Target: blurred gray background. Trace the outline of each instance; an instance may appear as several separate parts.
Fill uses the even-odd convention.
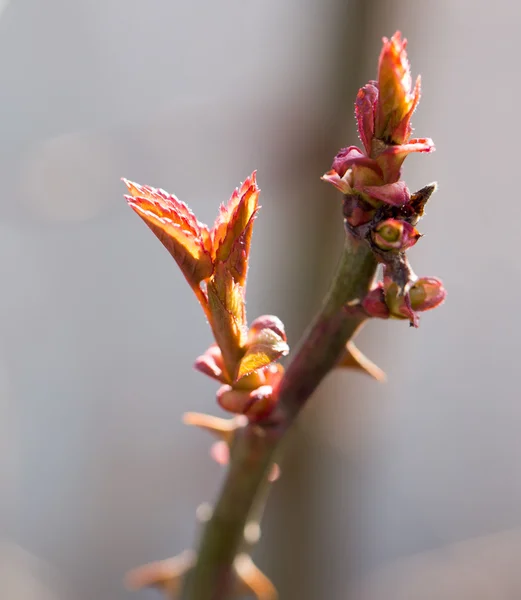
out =
[[[167,189],[189,203],[200,219],[212,223],[218,206],[257,167],[263,208],[254,233],[249,288],[248,317],[274,312],[284,320],[293,346],[317,306],[338,257],[342,235],[339,194],[319,180],[339,147],[357,142],[352,111],[356,89],[375,76],[381,37],[400,29],[408,39],[414,75],[423,74],[423,97],[413,122],[416,136],[432,136],[438,149],[433,156],[411,156],[404,171],[411,190],[437,179],[440,187],[420,228],[426,235],[411,253],[416,273],[442,277],[449,292],[447,304],[426,316],[416,332],[402,323],[372,322],[358,344],[388,372],[390,382],[381,386],[357,374],[335,373],[325,382],[293,433],[283,465],[283,477],[274,487],[256,560],[279,587],[282,599],[445,600],[518,600],[521,596],[521,407],[519,387],[521,268],[517,259],[521,210],[514,184],[518,166],[521,10],[516,2],[475,0],[403,1],[278,0],[146,0],[10,0],[0,14],[0,178],[1,184],[0,257],[0,598],[23,600],[113,600],[160,597],[152,591],[131,596],[121,585],[124,572],[138,565],[175,554],[195,543],[194,507],[215,497],[223,472],[208,458],[209,438],[180,424],[184,410],[219,412],[214,399],[216,385],[189,368],[212,339],[200,309],[171,258],[122,198],[121,176]]]

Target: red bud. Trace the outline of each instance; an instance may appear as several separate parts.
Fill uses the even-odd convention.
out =
[[[387,251],[393,250],[398,251],[403,251],[414,245],[422,235],[411,225],[405,221],[394,219],[388,219],[379,223],[372,232],[372,238],[375,245],[382,250]]]
[[[443,303],[446,297],[446,291],[441,281],[436,278],[430,277],[426,277],[418,280],[414,283],[410,290],[411,305],[413,309],[420,312],[432,309]]]
[[[389,309],[385,301],[385,295],[382,283],[380,283],[367,294],[362,303],[363,308],[371,317],[387,319],[390,315]]]

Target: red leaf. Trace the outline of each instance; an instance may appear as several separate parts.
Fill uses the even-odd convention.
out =
[[[225,368],[228,376],[232,378],[235,372],[236,367],[243,355],[243,348],[246,337],[246,320],[244,294],[244,288],[234,280],[230,272],[223,263],[218,263],[215,268],[215,272],[207,284],[208,303],[210,311],[210,322],[215,339],[221,350]]]
[[[364,146],[367,156],[371,156],[372,150],[372,141],[374,136],[375,116],[376,110],[378,106],[378,88],[376,82],[370,82],[362,88],[358,92],[355,104],[355,114],[360,138]]]
[[[125,196],[130,206],[145,222],[175,259],[189,283],[194,286],[211,275],[213,268],[208,242],[209,238],[208,228],[204,225],[199,223],[188,207],[174,196],[168,194],[163,190],[137,184],[123,179],[132,196]]]
[[[254,218],[258,209],[258,199],[260,191],[256,183],[256,176],[255,172],[239,188],[235,190],[226,207],[221,207],[221,211],[211,232],[213,240],[213,260],[226,264],[233,277],[234,281],[243,286],[245,285]]]
[[[419,78],[413,91],[409,62],[406,51],[407,41],[401,38],[401,33],[397,31],[391,39],[383,38],[383,46],[380,56],[378,78],[379,99],[375,125],[375,137],[396,144],[401,144],[408,140],[411,131],[410,120],[420,98],[420,82]]]

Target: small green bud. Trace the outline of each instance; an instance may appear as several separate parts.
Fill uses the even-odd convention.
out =
[[[373,242],[380,250],[387,251],[394,250],[399,251],[403,251],[415,244],[421,235],[414,227],[405,221],[391,218],[381,222],[376,226],[372,233],[372,238]]]
[[[440,305],[446,299],[446,291],[441,281],[436,278],[429,277],[419,279],[415,282],[409,291],[412,309],[420,312],[434,308]]]

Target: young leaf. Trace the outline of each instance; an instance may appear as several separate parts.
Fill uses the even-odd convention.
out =
[[[266,328],[257,333],[252,343],[248,346],[247,350],[240,363],[236,379],[236,381],[258,369],[265,367],[275,361],[279,358],[288,354],[289,350],[289,346],[281,336],[271,329]]]
[[[223,263],[218,263],[215,268],[215,272],[207,284],[207,290],[211,319],[211,324],[215,339],[221,351],[228,376],[233,377],[236,366],[242,357],[246,331],[246,319],[243,287],[235,282],[230,272]]]
[[[377,138],[383,139],[395,144],[402,144],[409,139],[411,132],[410,120],[420,98],[420,78],[419,76],[413,89],[409,63],[406,51],[407,41],[401,37],[401,32],[396,32],[391,39],[383,38],[383,46],[379,61],[378,85],[379,91],[379,101],[376,113],[375,134]]]
[[[246,281],[247,267],[254,219],[258,206],[259,189],[256,183],[256,176],[255,171],[240,187],[234,191],[227,206],[221,208],[220,214],[211,232],[213,243],[213,257],[214,261],[226,263],[235,281],[244,287]]]
[[[136,184],[129,181],[123,180],[130,192],[131,196],[125,196],[130,206],[145,222],[154,233],[176,261],[192,288],[211,275],[213,268],[209,247],[209,232],[206,226],[198,222],[194,215],[186,205],[175,197],[162,190]]]

